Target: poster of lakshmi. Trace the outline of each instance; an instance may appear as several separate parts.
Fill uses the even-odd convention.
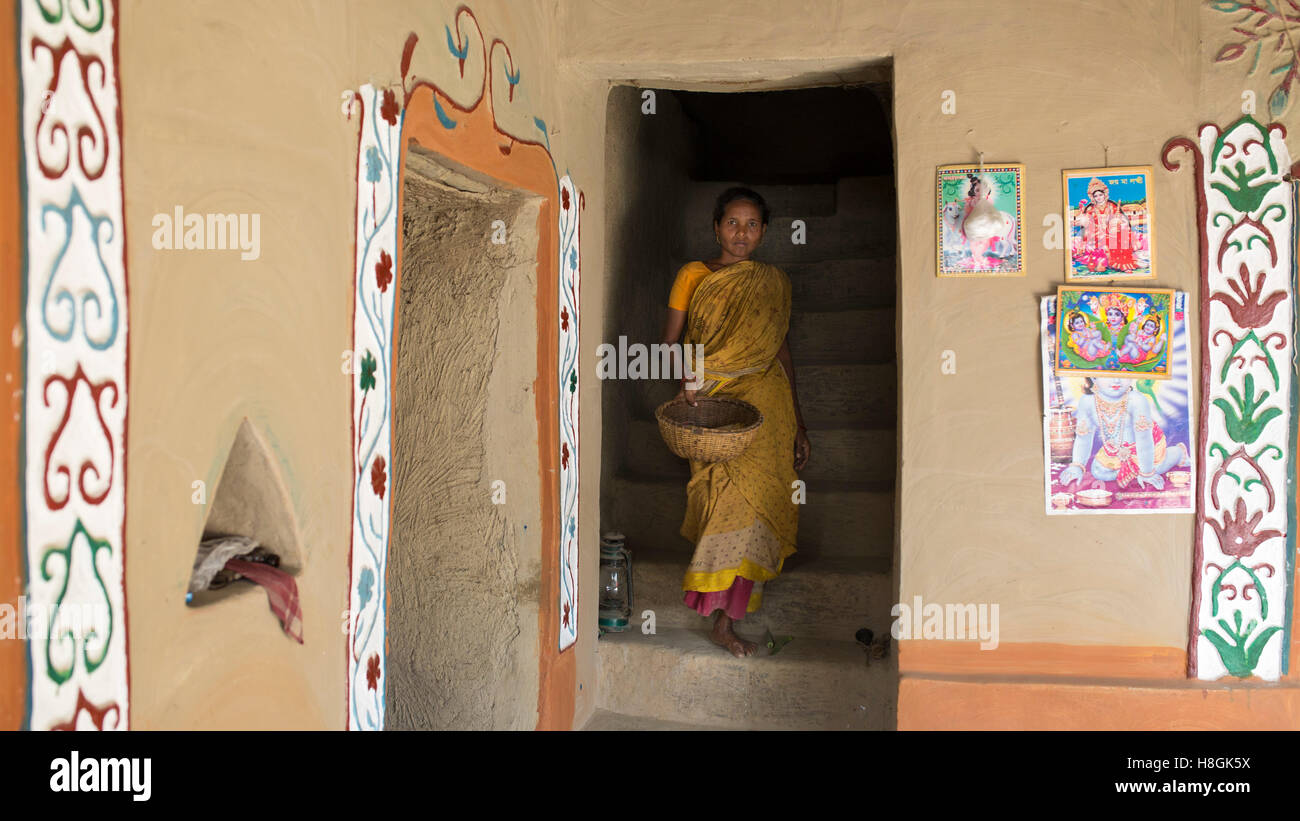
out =
[[[1194,469],[1190,413],[1191,377],[1185,316],[1186,292],[1173,292],[1171,316],[1173,330],[1167,348],[1171,351],[1173,367],[1170,379],[1061,375],[1052,368],[1056,355],[1056,297],[1043,298],[1040,311],[1044,413],[1043,424],[1046,497],[1046,512],[1050,515],[1097,513],[1193,513]]]
[[[1173,291],[1166,289],[1113,289],[1058,286],[1057,299],[1063,318],[1057,329],[1055,370],[1062,375],[1109,376],[1128,378],[1167,379],[1171,374],[1171,310]]]
[[[1003,163],[994,165],[952,165],[939,167],[937,181],[937,274],[941,277],[975,276],[1022,276],[1025,271],[1022,258],[1024,177],[1024,165]]]
[[[1064,212],[1067,229],[1066,281],[1150,279],[1155,277],[1154,202],[1151,166],[1135,166],[1070,170],[1063,171]]]

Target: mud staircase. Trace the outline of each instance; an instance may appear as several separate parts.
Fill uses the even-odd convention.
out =
[[[614,516],[601,527],[622,530],[634,555],[634,629],[604,636],[598,643],[598,710],[585,729],[895,729],[898,681],[896,653],[872,661],[854,634],[864,626],[886,636],[891,621],[896,469],[895,262],[895,198],[892,178],[848,178],[832,184],[761,187],[773,213],[758,259],[778,265],[791,277],[793,294],[790,340],[801,404],[814,451],[802,476],[808,500],[801,510],[797,554],[788,559],[782,576],[766,585],[763,608],[737,626],[741,636],[761,643],[758,656],[737,660],[707,640],[710,621],[682,605],[681,580],[693,546],[679,535],[690,468],[662,444],[652,409],[676,390],[664,384],[632,407],[621,471],[603,492],[615,494]],[[711,214],[713,199],[728,182],[695,183],[684,209],[683,262],[712,254]],[[765,630],[794,638],[774,655],[761,645]],[[807,244],[791,244],[791,223],[797,218],[805,222]],[[655,632],[647,635],[637,628],[645,610],[655,611]]]

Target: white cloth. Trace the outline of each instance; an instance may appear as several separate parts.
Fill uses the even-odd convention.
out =
[[[239,536],[230,536],[204,541],[199,545],[188,590],[191,594],[207,589],[216,575],[230,559],[250,553],[258,547],[258,542],[250,538]]]

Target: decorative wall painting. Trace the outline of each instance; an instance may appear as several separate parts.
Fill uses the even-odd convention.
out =
[[[1194,467],[1190,417],[1191,377],[1185,316],[1186,292],[1176,292],[1173,301],[1173,371],[1170,380],[1060,375],[1052,370],[1056,341],[1056,298],[1044,297],[1040,308],[1043,375],[1046,512],[1050,515],[1101,513],[1190,513],[1194,511]]]
[[[1291,178],[1292,161],[1282,123],[1262,124],[1245,115],[1227,127],[1204,123],[1193,140],[1180,136],[1167,142],[1161,159],[1168,170],[1179,168],[1171,157],[1176,148],[1188,151],[1194,159],[1200,255],[1200,356],[1202,379],[1198,457],[1204,467],[1199,483],[1188,648],[1188,676],[1208,681],[1227,676],[1275,681],[1287,673],[1291,663],[1296,551],[1296,408],[1300,383],[1295,345],[1297,270],[1297,189]]]
[[[1022,276],[1025,272],[1022,251],[1024,232],[1024,165],[1004,163],[985,165],[952,165],[939,167],[937,178],[937,272],[939,277],[965,277]]]
[[[1130,166],[1063,171],[1064,212],[1067,229],[1066,281],[1151,279],[1155,277],[1154,198],[1151,166]]]
[[[1174,291],[1166,289],[1114,289],[1059,286],[1056,301],[1064,320],[1056,325],[1055,371],[1061,375],[1108,376],[1123,378],[1168,379],[1172,373],[1171,346],[1171,311]]]
[[[131,694],[127,645],[126,486],[129,384],[127,336],[130,332],[129,281],[126,252],[118,49],[119,11],[116,3],[24,3],[7,5],[5,13],[18,16],[17,67],[21,81],[19,122],[5,121],[22,142],[21,213],[23,232],[24,324],[3,331],[24,352],[23,382],[4,387],[22,396],[23,475],[5,478],[22,482],[25,598],[16,611],[29,639],[26,729],[130,729]],[[13,611],[0,619],[0,638],[13,638]]]

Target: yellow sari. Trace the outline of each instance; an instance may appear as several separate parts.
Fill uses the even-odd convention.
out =
[[[696,366],[701,396],[739,398],[756,406],[765,417],[755,439],[741,455],[724,463],[691,462],[692,477],[687,488],[687,511],[680,533],[697,545],[684,579],[683,590],[705,593],[728,590],[738,577],[755,582],[745,612],[754,612],[761,605],[762,583],[779,575],[786,557],[794,553],[799,508],[792,498],[797,477],[792,464],[796,424],[790,382],[776,355],[787,335],[791,303],[789,278],[775,266],[747,260],[723,268],[701,279],[690,300],[685,343],[703,345],[704,362]]]

